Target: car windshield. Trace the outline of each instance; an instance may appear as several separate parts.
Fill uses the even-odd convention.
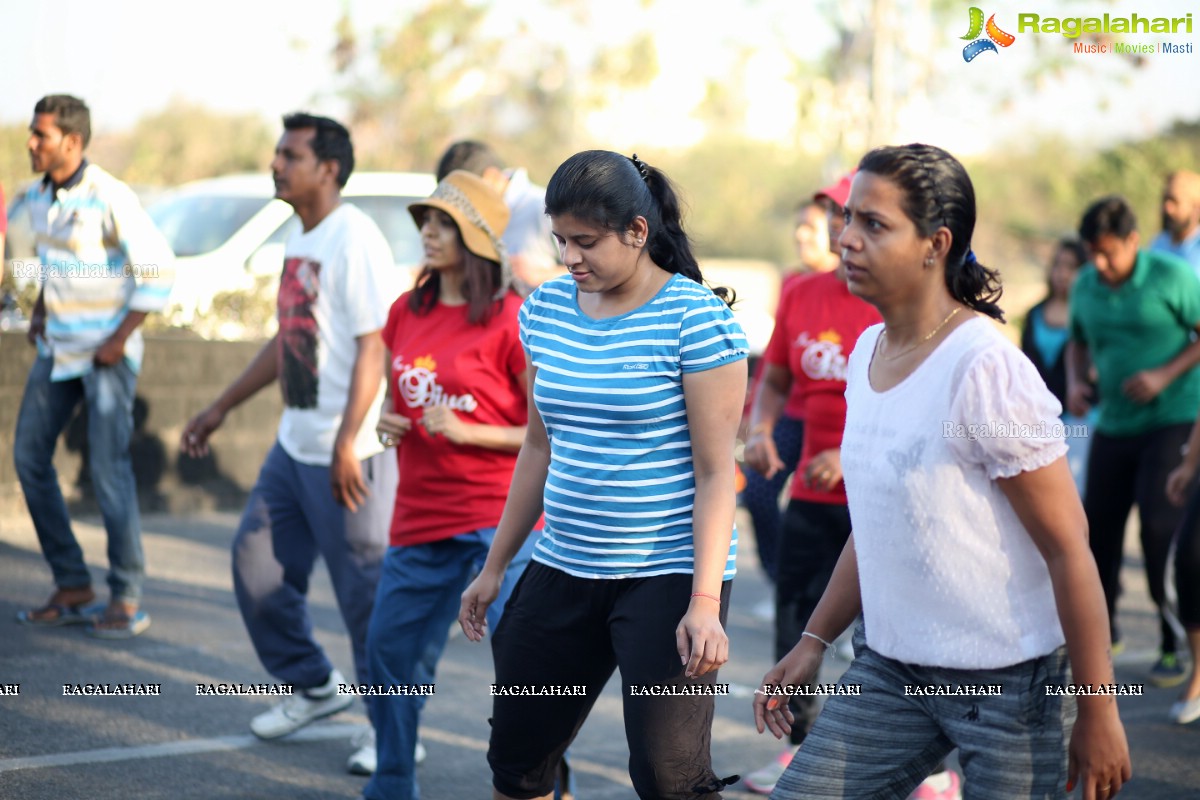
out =
[[[179,196],[162,201],[148,209],[148,213],[167,239],[177,256],[193,256],[205,254],[220,247],[256,213],[270,201],[268,197],[225,196],[200,194]]]

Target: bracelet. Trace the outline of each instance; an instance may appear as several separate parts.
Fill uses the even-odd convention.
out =
[[[832,654],[834,650],[834,645],[817,635],[808,631],[804,631],[801,635],[802,638],[805,637],[813,638],[822,644],[826,650],[826,655]]]
[[[721,601],[720,598],[711,594],[702,592],[695,592],[691,594],[691,598],[702,597],[712,600],[720,605]]]

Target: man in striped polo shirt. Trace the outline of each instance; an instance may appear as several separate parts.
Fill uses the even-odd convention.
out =
[[[91,621],[88,633],[101,638],[129,638],[147,629],[150,619],[140,608],[144,569],[136,488],[129,452],[136,381],[144,350],[139,327],[147,314],[163,309],[172,287],[174,254],[128,187],[83,157],[90,137],[90,112],[83,100],[67,95],[48,95],[36,103],[28,143],[32,169],[45,177],[29,189],[25,199],[38,247],[40,288],[27,335],[39,352],[29,375],[18,418],[14,446],[15,466],[43,553],[52,571],[57,589],[43,607],[18,613],[20,622],[44,627]],[[52,460],[57,439],[81,401],[87,413],[89,471],[108,537],[110,603],[94,621],[83,611],[95,598],[81,548],[75,538]]]

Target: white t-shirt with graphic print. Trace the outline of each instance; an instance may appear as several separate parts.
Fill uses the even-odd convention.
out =
[[[285,409],[279,423],[278,441],[291,457],[304,464],[328,466],[347,401],[357,352],[357,337],[382,329],[391,303],[399,293],[399,279],[387,241],[375,223],[363,211],[343,202],[310,231],[298,231],[288,238],[278,300],[278,370]],[[378,417],[384,394],[382,381],[355,441],[355,452],[360,461],[382,451],[372,424]]]

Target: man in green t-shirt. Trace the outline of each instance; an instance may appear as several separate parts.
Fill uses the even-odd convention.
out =
[[[1133,503],[1138,505],[1141,538],[1150,593],[1159,608],[1162,640],[1160,657],[1150,672],[1153,685],[1173,686],[1183,682],[1187,673],[1176,657],[1176,635],[1162,612],[1165,599],[1165,573],[1170,543],[1183,513],[1166,499],[1166,477],[1176,464],[1200,405],[1200,341],[1200,281],[1186,262],[1172,255],[1140,250],[1136,218],[1125,200],[1114,195],[1095,202],[1084,215],[1079,229],[1092,260],[1074,285],[1070,304],[1070,341],[1067,363],[1069,412],[1083,416],[1090,407],[1091,396],[1085,377],[1091,363],[1097,368],[1100,408],[1088,468],[1085,501],[1091,544],[1106,595],[1114,650],[1120,649],[1116,612],[1125,523]]]

